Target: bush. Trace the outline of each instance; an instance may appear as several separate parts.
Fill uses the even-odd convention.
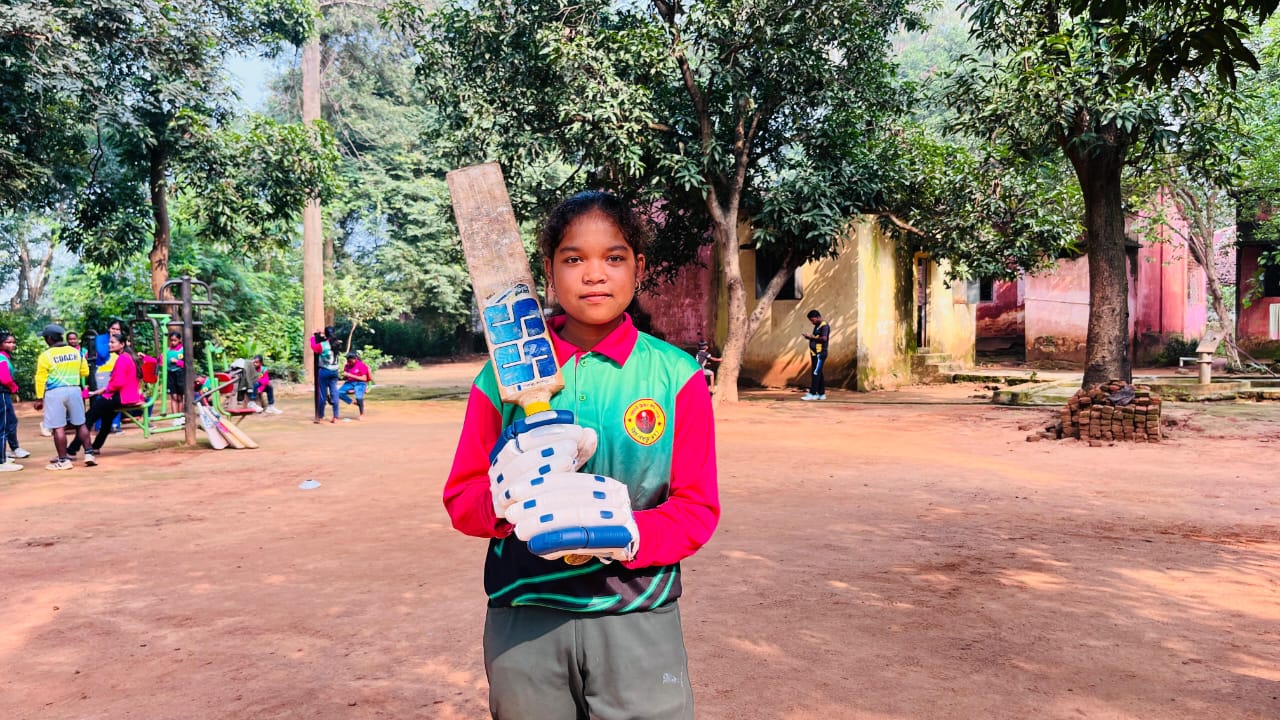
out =
[[[363,326],[357,331],[354,343],[375,346],[388,356],[409,358],[446,357],[457,354],[459,348],[470,353],[470,334],[465,328],[433,323],[420,319],[404,320],[370,321],[368,331]]]
[[[1170,366],[1177,365],[1180,357],[1191,357],[1196,355],[1196,348],[1199,343],[1199,338],[1186,339],[1176,336],[1169,339],[1155,359],[1156,364],[1160,366]]]
[[[38,357],[48,345],[38,336],[38,331],[45,323],[45,319],[34,314],[19,312],[0,312],[0,332],[12,333],[16,336],[18,344],[14,355],[11,359],[11,368],[19,387],[19,396],[23,399],[34,399],[34,379]]]

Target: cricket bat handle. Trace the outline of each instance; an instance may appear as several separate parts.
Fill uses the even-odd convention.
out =
[[[536,535],[529,540],[528,545],[531,552],[540,555],[567,550],[615,548],[625,548],[633,539],[629,530],[624,526],[599,526],[590,527],[564,528]]]

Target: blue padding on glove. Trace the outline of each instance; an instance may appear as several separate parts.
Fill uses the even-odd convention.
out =
[[[491,466],[507,443],[513,440],[519,435],[535,428],[555,424],[574,424],[575,420],[574,413],[568,410],[549,410],[532,415],[519,420],[506,427],[497,441],[490,455]]]
[[[589,527],[565,528],[540,534],[531,538],[527,544],[531,552],[538,555],[543,555],[564,550],[610,548],[624,548],[632,542],[631,532],[624,526]]]

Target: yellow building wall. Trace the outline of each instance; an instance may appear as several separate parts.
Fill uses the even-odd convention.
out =
[[[914,323],[911,304],[912,270],[910,259],[900,252],[896,242],[886,237],[872,221],[865,219],[854,224],[859,261],[856,266],[857,288],[857,309],[859,333],[856,363],[856,389],[863,391],[894,388],[911,382],[911,365],[909,352],[912,348]]]
[[[770,311],[747,346],[743,364],[743,376],[767,387],[806,386],[811,369],[807,341],[801,335],[811,332],[813,327],[806,316],[809,310],[817,309],[831,326],[831,340],[826,373],[828,386],[839,387],[851,382],[856,356],[857,305],[855,295],[856,254],[852,250],[849,237],[839,241],[836,257],[808,263],[797,270],[797,285],[801,300],[774,300]],[[756,305],[755,281],[756,269],[754,250],[740,251],[741,269],[747,292],[747,314],[753,312]],[[750,240],[749,231],[743,231],[744,244]]]
[[[916,350],[915,319],[915,270],[911,256],[900,251],[897,242],[883,234],[872,219],[864,218],[851,224],[845,236],[837,243],[837,256],[808,263],[796,270],[800,300],[776,300],[746,347],[741,377],[767,387],[807,386],[810,367],[807,341],[801,336],[813,328],[805,314],[816,308],[831,325],[831,343],[826,372],[827,386],[861,390],[889,389],[912,383],[912,357]],[[973,363],[976,332],[976,305],[957,304],[952,290],[942,285],[943,272],[935,264],[930,271],[929,323],[934,352],[945,352],[958,362]],[[747,314],[755,311],[756,262],[753,250],[741,250],[739,259],[747,297]],[[725,293],[721,287],[717,337],[724,337],[726,328]],[[744,224],[739,233],[744,246],[750,244],[750,231]]]
[[[975,363],[977,303],[970,304],[967,290],[969,285],[963,281],[953,281],[951,287],[946,287],[945,274],[948,269],[947,263],[930,263],[929,314],[927,329],[928,352],[949,355],[953,362],[971,366]]]

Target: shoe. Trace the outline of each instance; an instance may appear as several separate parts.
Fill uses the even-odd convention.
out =
[[[341,422],[352,422],[352,418],[348,417],[343,417],[342,419],[341,417]]]
[[[63,458],[54,461],[45,467],[48,470],[56,471],[71,470],[74,466],[70,459]]]
[[[20,447],[12,450],[9,454],[11,457],[20,459],[29,457],[32,453]]]
[[[97,459],[95,454],[88,452],[85,453],[84,464],[87,466],[97,466]]]
[[[179,417],[172,422],[172,427],[183,427],[185,424],[185,417]]]
[[[120,434],[124,432],[124,428],[119,425],[113,425],[111,430],[111,434]]]
[[[52,430],[41,424],[40,429],[40,434],[45,437],[52,437]]]
[[[263,408],[255,402],[250,401],[246,405],[247,408],[254,411],[256,413],[260,413],[265,412]]]
[[[819,399],[819,396],[815,395],[811,393],[806,393],[801,399],[804,401],[810,401]]]
[[[0,464],[0,472],[14,472],[24,470],[23,466],[19,464],[10,462],[7,462]]]
[[[271,414],[282,414],[282,411],[277,408],[277,407],[273,405],[269,405],[264,412]]]
[[[827,399],[827,395],[825,393],[817,396],[816,400],[825,400]]]

